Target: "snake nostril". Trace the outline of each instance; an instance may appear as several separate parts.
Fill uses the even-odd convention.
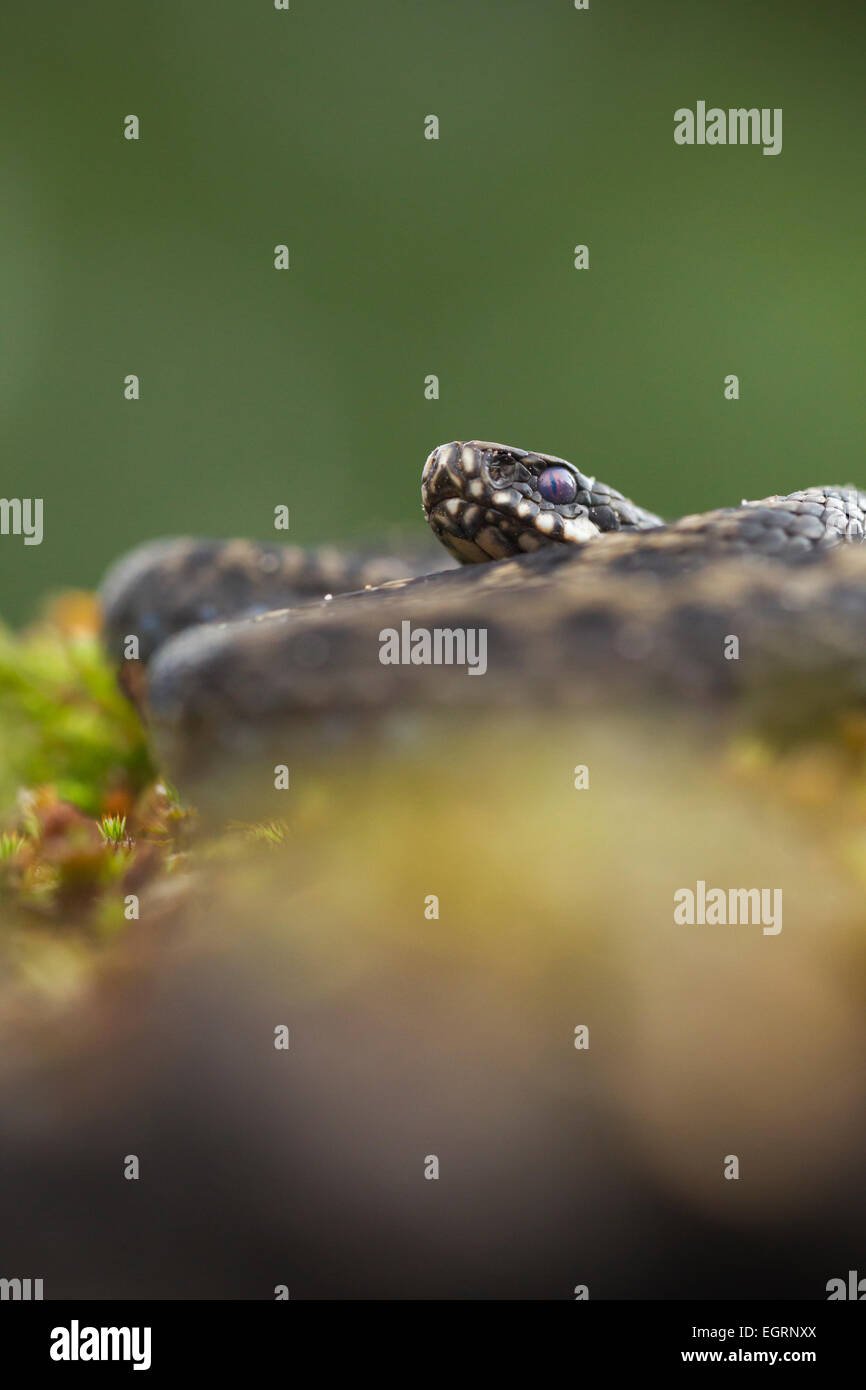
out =
[[[431,506],[441,500],[461,494],[461,479],[458,461],[460,447],[456,442],[437,446],[428,456],[422,475],[422,498],[426,506]]]

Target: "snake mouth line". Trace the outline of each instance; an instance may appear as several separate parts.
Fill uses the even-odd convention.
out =
[[[440,497],[427,513],[428,522],[441,541],[461,560],[475,562],[505,558],[534,551],[545,544],[545,539],[524,522],[499,509],[455,496]]]
[[[535,510],[535,514],[527,517],[455,494],[439,498],[427,512],[428,523],[441,542],[461,561],[474,563],[507,558],[529,553],[550,545],[584,543],[596,539],[599,533],[598,528],[587,516],[563,517],[553,510]]]

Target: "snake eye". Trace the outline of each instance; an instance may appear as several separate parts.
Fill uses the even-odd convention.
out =
[[[546,468],[540,475],[538,481],[538,490],[543,499],[555,504],[566,504],[574,501],[577,494],[577,481],[567,468],[558,465]]]

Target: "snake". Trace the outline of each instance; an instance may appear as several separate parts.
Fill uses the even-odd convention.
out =
[[[243,540],[169,539],[146,543],[113,565],[100,589],[106,643],[169,765],[190,777],[225,766],[226,759],[270,758],[285,747],[342,747],[359,736],[417,729],[427,717],[449,726],[498,712],[538,721],[560,710],[578,718],[601,706],[639,701],[712,710],[762,691],[777,717],[795,703],[819,719],[826,704],[863,700],[866,686],[866,493],[851,485],[816,486],[666,521],[562,457],[486,441],[451,441],[430,451],[421,473],[423,516],[440,547],[344,551],[334,546],[313,549]],[[428,661],[410,644],[395,661],[383,661],[383,634],[484,633],[486,653],[484,679],[472,680],[459,660]]]

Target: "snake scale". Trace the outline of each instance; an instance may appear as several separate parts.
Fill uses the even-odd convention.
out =
[[[125,662],[127,684],[144,708],[158,745],[182,776],[220,765],[227,757],[275,756],[291,735],[297,746],[313,736],[340,747],[362,730],[405,729],[426,716],[452,720],[519,710],[537,720],[554,711],[660,699],[713,709],[744,693],[765,692],[780,707],[805,696],[817,719],[826,705],[866,694],[866,547],[866,494],[850,486],[819,486],[665,523],[564,459],[483,441],[445,443],[430,454],[422,472],[422,502],[427,521],[444,548],[439,554],[346,554],[240,541],[166,540],[142,546],[114,565],[101,588],[106,642],[118,659],[130,634],[138,636],[139,661]],[[468,680],[466,665],[381,660],[382,633],[409,630],[485,632],[485,678]]]

